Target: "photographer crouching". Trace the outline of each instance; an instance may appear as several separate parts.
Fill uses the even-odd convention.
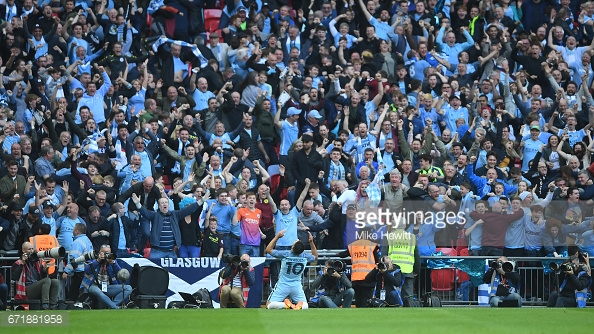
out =
[[[250,255],[244,254],[240,257],[227,254],[223,256],[223,261],[227,263],[226,267],[220,272],[219,281],[223,280],[219,290],[220,308],[226,308],[230,298],[238,308],[244,308],[247,304],[250,286],[252,286],[255,282],[255,273],[253,268],[250,263]]]
[[[56,279],[50,279],[48,275],[49,262],[37,257],[32,243],[25,241],[22,245],[22,257],[14,263],[12,267],[12,278],[16,283],[16,292],[15,299],[19,300],[34,299],[41,299],[42,307],[45,310],[50,309],[54,310],[57,306],[59,286],[59,281]]]
[[[121,269],[119,265],[116,261],[116,254],[112,253],[109,245],[102,245],[96,259],[87,262],[84,269],[85,275],[81,287],[92,296],[96,298],[102,306],[112,309],[118,309],[121,304],[126,300],[133,290],[130,285],[124,285],[122,289],[123,282],[119,282],[117,275]]]
[[[400,288],[403,284],[404,278],[399,266],[393,264],[389,256],[383,256],[381,260],[372,271],[367,274],[366,281],[375,282],[374,297],[370,302],[370,307],[391,306],[403,306],[403,302]],[[384,301],[387,305],[383,304]]]
[[[522,307],[522,299],[518,292],[520,284],[520,277],[519,273],[515,272],[515,263],[508,260],[506,256],[500,256],[497,260],[492,262],[489,269],[483,276],[483,282],[489,284],[490,284],[490,298],[489,302],[492,307],[498,307],[500,302],[505,301],[517,301],[517,306]]]
[[[555,271],[558,276],[558,282],[561,282],[558,292],[551,292],[548,302],[547,307],[585,307],[587,298],[587,290],[591,282],[591,269],[589,263],[589,257],[587,253],[581,253],[578,247],[571,245],[568,249],[569,260],[559,265],[552,263],[550,268]]]
[[[345,263],[339,260],[334,261],[330,260],[325,262],[325,267],[322,269],[321,274],[312,284],[312,288],[322,292],[323,289],[323,294],[318,298],[317,307],[322,308],[337,308],[341,306],[344,308],[351,308],[355,293],[351,282],[343,271],[346,269]]]

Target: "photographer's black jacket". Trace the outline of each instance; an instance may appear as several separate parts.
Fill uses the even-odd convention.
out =
[[[401,286],[403,277],[401,271],[395,272],[399,267],[398,265],[394,265],[394,269],[386,271],[382,273],[376,268],[375,268],[366,275],[365,281],[375,282],[375,297],[379,299],[381,290],[385,290],[387,297],[397,287]]]
[[[516,289],[516,293],[519,292],[520,286],[520,282],[521,278],[519,273],[515,272],[504,273],[503,275],[495,273],[500,276],[500,280],[504,278],[509,281],[510,285]],[[491,284],[491,279],[492,281],[494,269],[490,268],[483,276],[483,282],[487,284]],[[498,287],[496,296],[504,296],[509,294],[509,290],[505,295],[499,293],[504,290],[500,287]],[[501,282],[498,284],[501,285]]]
[[[561,272],[559,276],[559,281],[560,287],[566,279],[567,280],[565,284],[562,289],[560,289],[559,295],[562,297],[575,298],[575,290],[582,290],[586,288],[590,285],[590,281],[591,277],[586,273],[582,274],[579,278],[576,274],[566,274],[565,272]]]
[[[339,294],[342,289],[348,289],[352,287],[352,282],[348,278],[344,272],[342,272],[340,280],[329,275],[319,275],[314,281],[312,285],[312,289],[316,289],[321,286],[325,288],[325,295],[329,297],[333,297]]]

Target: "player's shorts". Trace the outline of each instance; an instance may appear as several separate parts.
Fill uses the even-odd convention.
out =
[[[289,286],[283,285],[277,283],[270,295],[267,302],[283,302],[287,297],[294,303],[301,301],[305,303],[307,302],[307,300],[301,284],[293,286]]]

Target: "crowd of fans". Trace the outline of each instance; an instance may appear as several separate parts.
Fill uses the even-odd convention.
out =
[[[594,6],[593,2],[529,0],[330,1],[237,1],[224,4],[212,1],[59,1],[5,0],[0,6],[1,33],[0,115],[1,141],[0,197],[3,203],[0,225],[0,250],[17,250],[46,223],[61,245],[72,251],[74,225],[82,222],[96,251],[106,244],[121,258],[151,245],[150,258],[220,256],[225,253],[262,256],[282,217],[295,214],[299,238],[308,246],[308,229],[314,232],[319,247],[343,250],[354,238],[355,214],[380,208],[395,211],[429,212],[434,224],[420,218],[406,221],[417,234],[421,255],[433,255],[437,246],[450,246],[465,239],[471,255],[561,256],[569,243],[594,252],[593,216],[594,190],[591,161],[594,102],[592,95],[594,40]],[[223,7],[219,33],[204,34],[204,8]],[[146,14],[152,15],[153,25],[147,26]]]

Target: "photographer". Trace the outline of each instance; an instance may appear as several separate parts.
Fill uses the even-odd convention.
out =
[[[123,291],[124,295],[122,297],[122,282],[117,281],[117,274],[121,269],[119,265],[115,260],[115,254],[111,253],[111,249],[109,245],[102,245],[99,253],[97,259],[90,261],[85,264],[85,275],[81,287],[92,296],[98,299],[101,305],[113,309],[118,309],[119,305],[131,294],[132,290],[131,285],[124,285]]]
[[[522,306],[522,297],[518,294],[520,283],[520,275],[515,271],[515,263],[508,261],[507,257],[501,255],[497,260],[492,262],[490,267],[484,275],[483,280],[484,283],[490,284],[490,302],[491,307],[498,307],[500,302],[510,300],[517,301],[518,308]]]
[[[41,299],[42,309],[56,309],[58,298],[59,280],[48,278],[48,271],[49,263],[43,260],[37,260],[31,256],[34,252],[34,246],[29,242],[23,242],[22,249],[23,254],[20,259],[15,262],[12,267],[12,280],[16,281],[16,292],[15,299],[25,300],[29,298],[34,299]]]
[[[223,280],[219,292],[220,308],[226,308],[230,297],[238,308],[243,308],[246,306],[249,294],[249,287],[255,283],[255,276],[254,269],[250,264],[250,256],[244,253],[239,260],[237,258],[230,255],[224,255],[223,260],[228,263],[224,269],[220,272],[219,280]]]
[[[316,280],[312,283],[312,289],[317,289],[321,291],[319,288],[323,289],[323,294],[319,298],[317,305],[320,308],[338,308],[340,305],[343,308],[351,308],[355,293],[351,282],[344,272],[345,266],[344,262],[338,260],[334,261],[330,260],[325,262],[325,266]]]
[[[585,307],[585,303],[587,299],[587,290],[590,285],[591,275],[591,269],[589,263],[589,257],[587,253],[581,253],[578,248],[574,246],[568,247],[569,261],[559,265],[558,272],[558,282],[561,282],[558,292],[551,292],[548,302],[547,307]]]
[[[404,279],[399,266],[393,264],[389,256],[384,256],[374,269],[366,275],[366,280],[369,281],[375,282],[374,298],[384,301],[391,306],[403,306],[403,302],[399,288],[403,285]]]

